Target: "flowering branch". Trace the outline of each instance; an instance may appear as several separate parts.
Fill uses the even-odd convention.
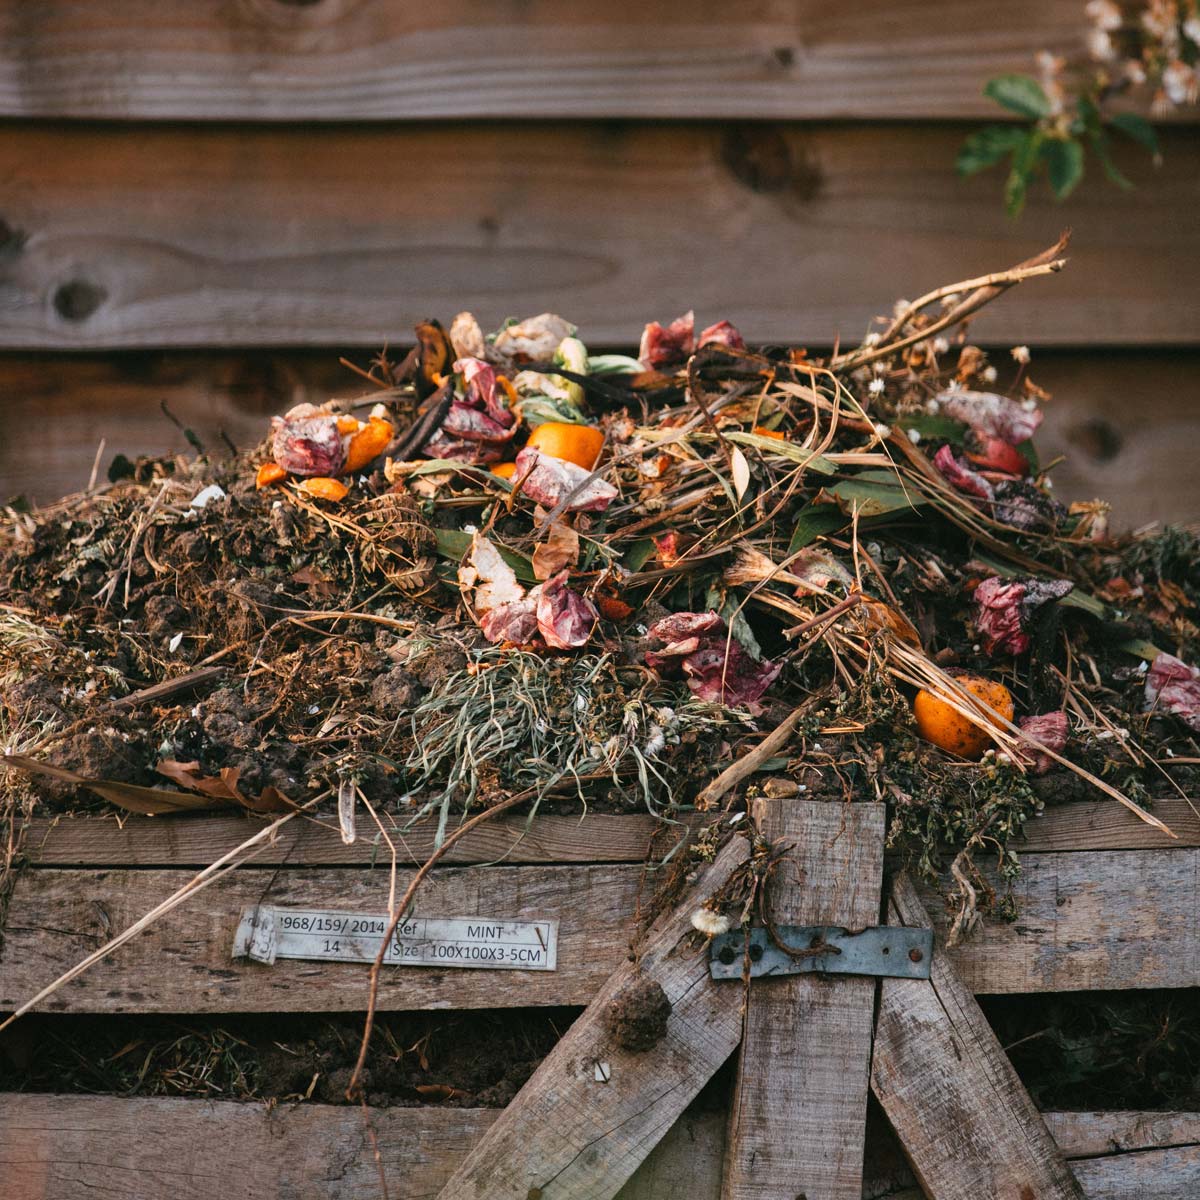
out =
[[[969,137],[958,154],[958,173],[967,176],[1009,160],[1005,188],[1005,204],[1010,217],[1021,213],[1031,182],[1044,172],[1056,198],[1062,200],[1076,188],[1085,172],[1085,148],[1090,146],[1108,180],[1125,189],[1133,186],[1112,161],[1109,135],[1115,132],[1140,144],[1160,162],[1157,138],[1151,122],[1135,112],[1110,110],[1116,98],[1148,91],[1151,116],[1163,117],[1177,107],[1196,104],[1200,96],[1200,0],[1145,0],[1127,13],[1113,0],[1089,0],[1084,9],[1090,23],[1085,39],[1086,58],[1071,62],[1043,51],[1037,55],[1038,77],[1013,73],[991,79],[983,93],[1028,123],[987,126]]]

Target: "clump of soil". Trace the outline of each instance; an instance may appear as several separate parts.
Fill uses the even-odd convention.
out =
[[[622,989],[612,1001],[606,1016],[609,1031],[618,1045],[630,1051],[646,1051],[656,1045],[665,1035],[672,1006],[659,982],[647,976],[639,975]]]

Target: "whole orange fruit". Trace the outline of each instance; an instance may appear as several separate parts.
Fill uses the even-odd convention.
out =
[[[920,736],[938,747],[966,759],[978,760],[993,742],[988,732],[968,720],[943,699],[926,689],[921,689],[913,701],[913,711]],[[1015,711],[1012,693],[1002,684],[979,675],[965,673],[955,677],[957,682],[1003,719],[1011,722]]]
[[[515,462],[501,462],[494,465],[490,468],[491,473],[503,479],[510,480],[514,477],[516,466]]]
[[[548,422],[535,427],[529,438],[528,445],[551,457],[571,462],[586,470],[592,470],[598,459],[604,440],[603,431],[595,427],[561,422]]]

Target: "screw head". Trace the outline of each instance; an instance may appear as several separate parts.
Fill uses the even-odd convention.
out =
[[[763,949],[760,945],[752,944],[749,949],[749,956],[752,961],[757,962],[763,957]]]
[[[717,957],[720,962],[725,965],[731,965],[735,959],[734,951],[728,946],[723,946],[719,952]]]
[[[908,956],[912,962],[917,963],[921,962],[924,956],[922,950],[914,946],[909,952]]]

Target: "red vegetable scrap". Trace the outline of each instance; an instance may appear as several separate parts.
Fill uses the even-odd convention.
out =
[[[1028,650],[1031,640],[1027,631],[1033,613],[1048,601],[1060,599],[1073,589],[1074,584],[1066,580],[1006,580],[994,575],[980,583],[973,594],[976,605],[975,623],[987,653],[1019,655]]]
[[[423,452],[435,458],[460,458],[476,465],[501,461],[507,453],[507,445],[517,433],[516,417],[499,396],[495,370],[489,363],[477,358],[463,358],[453,364],[454,371],[462,375],[465,387],[463,398],[454,398],[440,429],[424,446]]]
[[[994,490],[990,482],[980,474],[972,469],[962,460],[956,457],[949,445],[944,445],[934,455],[933,464],[946,480],[959,491],[977,498],[989,500],[993,498]]]
[[[1021,717],[1018,722],[1021,731],[1039,745],[1030,745],[1021,756],[1031,774],[1042,775],[1054,768],[1056,761],[1044,751],[1049,750],[1061,755],[1065,748],[1069,732],[1068,720],[1065,711],[1054,711],[1044,714]]]
[[[283,416],[272,418],[272,454],[277,464],[290,474],[300,476],[336,476],[345,461],[345,447],[336,417],[314,405],[306,403],[295,407]]]
[[[1194,731],[1200,732],[1200,670],[1164,651],[1156,656],[1147,673],[1145,684],[1145,706],[1147,710],[1165,711],[1178,717]]]
[[[702,331],[698,340],[698,348],[710,345],[721,345],[733,349],[745,349],[745,342],[737,328],[727,320],[721,320]]]
[[[564,512],[604,511],[618,494],[616,487],[573,463],[547,455],[528,445],[517,455],[514,479],[521,480],[521,492],[548,509],[555,509],[568,498]]]
[[[936,401],[942,413],[969,426],[984,435],[1000,439],[1014,447],[1031,438],[1043,420],[1043,413],[1031,402],[1023,403],[997,394],[958,389],[945,391],[937,396]]]
[[[588,642],[600,616],[591,602],[567,586],[568,573],[564,571],[530,591],[531,599],[536,594],[536,607],[537,625],[542,637],[548,646],[559,649],[579,648]]]
[[[782,670],[782,664],[754,660],[735,639],[731,638],[725,621],[717,612],[677,613],[657,620],[648,630],[648,639],[667,643],[664,648],[646,651],[645,663],[666,678],[682,671],[692,693],[703,700],[748,708],[752,713],[762,712],[762,706],[758,702]]]
[[[1029,471],[1029,465],[1026,459],[1013,445],[1001,438],[979,433],[975,431],[969,431],[966,446],[966,458],[974,465],[985,469],[1018,476],[1026,476]]]
[[[646,369],[655,369],[679,365],[686,361],[694,351],[694,312],[690,311],[664,327],[657,322],[650,322],[644,328],[637,357]]]

